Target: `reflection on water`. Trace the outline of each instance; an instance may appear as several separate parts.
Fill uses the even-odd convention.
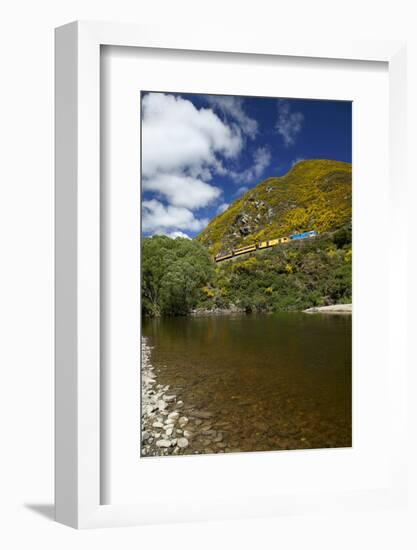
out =
[[[351,446],[351,315],[308,315],[300,313],[285,313],[274,315],[248,315],[197,317],[144,320],[143,332],[152,347],[151,359],[159,383],[170,385],[171,390],[184,402],[183,414],[192,417],[193,410],[210,411],[213,415],[202,428],[222,436],[217,443],[207,442],[202,434],[196,434],[188,452],[253,451]]]

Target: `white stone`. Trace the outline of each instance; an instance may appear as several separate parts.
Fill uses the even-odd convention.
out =
[[[171,445],[171,441],[163,439],[159,440],[156,444],[158,447],[169,448]]]
[[[172,419],[168,418],[165,423],[167,428],[167,426],[174,426],[175,422],[176,424],[176,419]]]

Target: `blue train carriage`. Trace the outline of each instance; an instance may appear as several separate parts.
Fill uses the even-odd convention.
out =
[[[309,232],[297,233],[290,235],[289,239],[293,241],[295,240],[299,240],[308,238],[312,238],[318,236],[318,232],[314,231],[307,231]]]

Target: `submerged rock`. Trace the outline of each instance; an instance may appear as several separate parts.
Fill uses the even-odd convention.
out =
[[[188,418],[184,416],[179,418],[178,423],[181,426],[179,427],[184,427],[188,422]]]
[[[188,447],[189,443],[187,439],[184,437],[177,439],[177,443],[178,447],[183,448],[184,448]]]
[[[215,414],[208,411],[195,411],[192,413],[195,418],[200,419],[208,419],[213,417],[214,415]]]
[[[170,403],[174,401],[175,401],[176,397],[175,395],[164,395],[163,399],[168,403]]]

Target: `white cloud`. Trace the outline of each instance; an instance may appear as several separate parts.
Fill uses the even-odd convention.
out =
[[[185,238],[191,240],[191,238],[185,233],[181,231],[173,231],[165,234],[167,236],[173,239],[178,238]]]
[[[294,144],[298,135],[303,127],[304,117],[301,112],[291,112],[291,108],[289,102],[282,100],[278,100],[278,118],[276,124],[276,128],[279,134],[282,136],[285,146],[289,146]]]
[[[261,147],[256,150],[253,156],[253,165],[246,170],[240,173],[233,173],[233,179],[238,182],[247,183],[256,182],[257,179],[261,177],[265,169],[270,163],[271,159],[271,155],[269,149],[266,147]]]
[[[291,164],[291,167],[295,166],[296,164],[304,160],[306,160],[302,157],[298,157],[294,159]]]
[[[224,120],[209,107],[197,109],[192,102],[172,94],[158,93],[149,93],[142,98],[142,184],[144,192],[153,192],[155,198],[143,201],[143,231],[148,232],[188,231],[197,232],[207,224],[207,220],[198,218],[192,211],[215,203],[221,196],[222,190],[211,183],[215,174],[224,176],[230,172],[223,164],[228,160],[236,160],[244,145],[244,134],[237,123]],[[243,118],[244,112],[237,110],[237,115],[245,125],[246,131],[252,131],[250,119]]]
[[[218,206],[217,211],[218,214],[222,213],[227,210],[228,206],[229,208],[229,203],[223,203]]]
[[[201,207],[206,206],[216,200],[220,195],[222,191],[218,188],[193,177],[182,175],[158,173],[152,177],[143,181],[143,191],[153,191],[165,197],[169,203],[175,206],[181,206],[192,209],[196,209]]]
[[[197,219],[191,211],[187,208],[170,205],[165,206],[156,199],[148,200],[142,202],[142,227],[144,232],[151,233],[161,233],[166,234],[167,231],[177,231],[182,230],[199,231],[207,225],[208,219]]]
[[[238,124],[243,133],[254,139],[258,132],[258,125],[257,121],[249,117],[245,112],[243,106],[243,99],[238,97],[230,96],[221,96],[209,95],[206,99],[210,105],[219,110],[226,116],[235,120]]]
[[[247,192],[249,188],[250,187],[244,186],[240,186],[235,193],[235,196],[239,196]]]
[[[189,101],[173,95],[161,93],[149,93],[143,97],[142,104],[143,119],[142,128],[142,174],[144,178],[149,178],[161,173],[187,173],[193,177],[202,176],[206,179],[221,163],[215,155],[220,154],[227,158],[235,158],[240,152],[243,144],[240,132],[224,123],[211,109],[198,109]]]

